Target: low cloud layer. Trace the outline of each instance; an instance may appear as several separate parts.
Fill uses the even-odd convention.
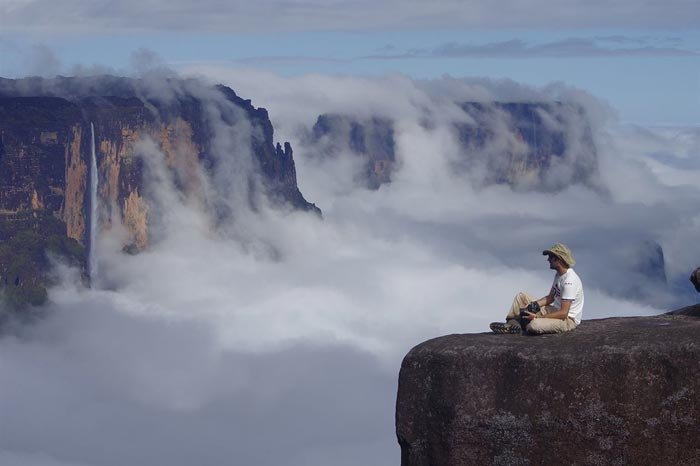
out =
[[[696,240],[700,227],[697,210],[698,186],[688,182],[699,175],[696,129],[619,128],[605,105],[583,92],[556,84],[538,90],[507,81],[442,79],[418,82],[399,76],[370,79],[323,76],[288,78],[251,71],[204,68],[194,71],[231,86],[240,95],[269,110],[275,127],[275,139],[292,141],[301,191],[324,210],[324,217],[263,207],[255,214],[244,209],[234,221],[212,230],[207,211],[175,194],[153,144],[141,148],[158,176],[151,187],[170,213],[159,222],[159,241],[137,256],[121,255],[119,230],[103,231],[99,241],[100,288],[89,290],[75,285],[70,271],[57,266],[65,284],[51,291],[48,318],[0,337],[0,462],[31,466],[186,465],[254,464],[259,465],[386,465],[400,462],[393,424],[397,374],[402,356],[416,343],[443,334],[487,331],[489,321],[502,319],[515,293],[522,290],[545,296],[553,278],[540,251],[559,240],[572,246],[587,295],[584,318],[655,314],[695,299],[686,277],[700,255]],[[455,121],[468,120],[455,101],[573,101],[587,109],[598,148],[601,190],[579,184],[555,193],[475,183],[472,175],[451,170],[460,150],[450,129]],[[321,113],[341,113],[358,118],[381,117],[395,121],[396,151],[400,164],[392,182],[373,192],[355,183],[360,164],[349,151],[321,159],[303,138]],[[650,243],[663,247],[668,284],[654,283],[638,269]],[[221,187],[231,180],[220,174],[208,186],[232,206],[242,208],[238,195]],[[235,138],[220,140],[222,155],[236,154]]]

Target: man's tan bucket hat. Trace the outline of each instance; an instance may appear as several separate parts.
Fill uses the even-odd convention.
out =
[[[573,257],[571,250],[565,245],[560,243],[556,243],[546,250],[541,253],[544,255],[552,254],[563,260],[569,267],[573,267],[576,263]]]

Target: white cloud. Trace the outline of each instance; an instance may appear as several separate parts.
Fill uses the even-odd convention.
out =
[[[96,4],[86,0],[72,0],[59,3],[45,0],[6,1],[0,2],[0,26],[4,30],[62,31],[69,33],[77,31],[139,31],[156,30],[225,31],[246,32],[255,31],[384,30],[391,29],[416,30],[472,27],[499,28],[527,27],[546,28],[595,28],[628,27],[675,28],[697,26],[700,18],[694,3],[680,0],[662,3],[626,1],[594,4],[581,0],[554,1],[546,0],[525,3],[513,0],[473,1],[444,0],[432,2],[388,0],[378,1],[358,0],[342,2],[315,2],[292,0],[241,1],[223,2],[218,1],[196,2],[190,0],[138,2],[131,0]]]
[[[503,318],[516,291],[545,295],[553,279],[540,250],[559,240],[572,245],[586,292],[585,318],[658,313],[692,296],[677,288],[698,256],[697,186],[682,185],[647,163],[667,163],[637,141],[639,128],[623,135],[609,124],[608,109],[583,92],[557,85],[535,90],[506,81],[470,80],[413,81],[400,75],[371,79],[319,76],[288,78],[249,71],[199,68],[199,72],[226,83],[270,111],[278,140],[290,140],[294,146],[301,191],[324,210],[324,220],[309,214],[273,210],[262,204],[257,215],[245,210],[245,197],[229,186],[249,164],[226,166],[205,184],[204,197],[237,208],[236,220],[213,232],[204,204],[178,196],[156,146],[146,143],[138,149],[149,161],[153,192],[167,210],[152,248],[136,256],[121,255],[117,229],[100,237],[100,289],[86,290],[67,283],[50,291],[51,311],[45,320],[0,339],[0,457],[43,466],[189,464],[323,465],[390,464],[400,460],[393,427],[396,380],[401,358],[415,343],[443,334],[487,331],[489,322]],[[449,125],[464,116],[452,100],[528,99],[542,100],[573,99],[593,113],[604,191],[578,185],[556,193],[513,189],[503,185],[479,186],[472,175],[453,172],[450,163],[460,155]],[[343,157],[318,161],[302,137],[321,112],[345,113],[357,117],[380,116],[396,121],[397,158],[402,162],[393,182],[371,192],[353,182],[358,162]],[[650,239],[664,247],[670,290],[634,271],[635,253]],[[234,129],[216,125],[215,149],[221,158],[243,146],[250,130],[245,124]],[[674,139],[657,130],[652,138],[676,160],[697,158],[692,135]],[[214,123],[221,108],[213,104],[207,113]],[[631,245],[617,255],[617,244]],[[154,86],[165,98],[172,93]]]
[[[600,41],[586,38],[568,38],[568,39],[545,43],[531,44],[519,39],[493,43],[479,44],[469,44],[450,42],[432,48],[416,49],[403,52],[392,51],[388,53],[372,55],[364,58],[379,60],[391,60],[421,58],[516,58],[529,59],[533,58],[616,57],[692,56],[700,55],[697,51],[674,47],[640,44],[612,47],[608,46],[604,40]],[[628,41],[622,42],[628,44]]]

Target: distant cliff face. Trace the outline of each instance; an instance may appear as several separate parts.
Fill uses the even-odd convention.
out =
[[[0,80],[0,213],[11,214],[27,210],[47,210],[66,223],[66,236],[86,245],[89,220],[89,184],[93,125],[99,189],[98,201],[105,216],[102,223],[108,225],[117,218],[125,225],[130,237],[128,242],[140,249],[148,245],[150,213],[144,185],[144,156],[138,145],[147,140],[153,141],[164,155],[167,166],[173,171],[177,185],[185,194],[196,194],[203,184],[201,169],[213,174],[230,160],[250,156],[251,167],[246,180],[251,191],[263,191],[278,201],[299,209],[318,210],[304,199],[297,186],[291,147],[287,143],[284,150],[273,142],[273,129],[265,109],[257,109],[224,86],[208,87],[193,81],[164,80],[152,82],[112,77],[76,78]]]
[[[32,254],[0,256],[0,287],[19,287],[31,282],[33,296],[41,295],[41,285],[47,283],[43,274],[48,266],[42,255],[48,250],[69,252],[71,263],[86,258],[80,246],[90,249],[90,221],[97,221],[101,228],[108,228],[116,222],[122,224],[126,233],[123,245],[131,251],[144,250],[152,239],[154,223],[161,213],[155,197],[149,190],[149,180],[161,176],[152,165],[164,166],[176,189],[185,197],[196,199],[220,221],[228,217],[238,207],[256,210],[263,195],[274,204],[321,213],[316,207],[305,200],[297,185],[292,149],[289,143],[274,145],[273,128],[266,110],[254,107],[225,86],[208,86],[194,80],[152,78],[143,80],[103,76],[90,78],[75,78],[0,80],[0,241],[7,253],[7,242],[27,231],[40,234],[32,238]],[[98,219],[91,219],[91,171],[93,147],[96,161]],[[51,226],[51,238],[43,237],[42,225]],[[63,245],[61,237],[72,240],[76,243]]]
[[[362,121],[338,114],[324,114],[319,116],[311,131],[309,138],[310,142],[316,145],[324,156],[335,156],[345,149],[357,157],[364,159],[364,171],[357,183],[371,189],[378,189],[380,185],[391,181],[391,174],[396,160],[393,122],[384,118],[372,118]]]
[[[583,108],[575,104],[553,103],[485,103],[465,102],[459,104],[465,118],[452,124],[452,130],[459,148],[453,167],[456,173],[473,174],[480,184],[508,184],[520,188],[554,192],[572,184],[595,186],[598,173],[597,154],[591,128]],[[373,189],[391,181],[391,176],[396,167],[394,122],[385,118],[370,118],[360,119],[338,114],[324,114],[319,116],[308,137],[324,156],[334,156],[344,149],[365,161],[364,177],[357,183]]]
[[[461,164],[466,170],[481,169],[485,174],[484,183],[505,183],[525,188],[546,191],[554,191],[576,184],[595,186],[598,170],[597,153],[590,126],[583,108],[575,104],[553,103],[492,103],[488,104],[467,102],[459,105],[473,121],[469,123],[457,123],[456,127],[462,150]]]
[[[396,426],[403,466],[494,464],[499,465],[662,465],[700,465],[700,449],[696,434],[700,428],[700,347],[697,336],[700,331],[700,309],[699,305],[658,317],[620,318],[584,321],[575,331],[558,335],[533,336],[479,334],[446,336],[425,342],[413,348],[405,358],[400,371],[396,415]]]

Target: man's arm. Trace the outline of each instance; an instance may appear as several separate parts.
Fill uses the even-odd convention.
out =
[[[573,300],[563,299],[561,301],[561,307],[558,311],[552,312],[540,317],[557,319],[564,320],[568,317],[568,313],[571,306]]]
[[[541,318],[553,318],[562,320],[566,319],[573,300],[563,299],[561,301],[561,308],[557,311],[549,313],[543,316],[538,316]],[[536,301],[540,306],[549,305],[554,301],[554,297],[555,291],[553,286],[549,295],[540,299]],[[528,312],[527,313],[528,320],[532,320],[537,317],[534,313]]]
[[[550,289],[550,293],[546,296],[537,300],[537,304],[541,306],[540,307],[548,305],[554,302],[555,292],[554,286]]]

